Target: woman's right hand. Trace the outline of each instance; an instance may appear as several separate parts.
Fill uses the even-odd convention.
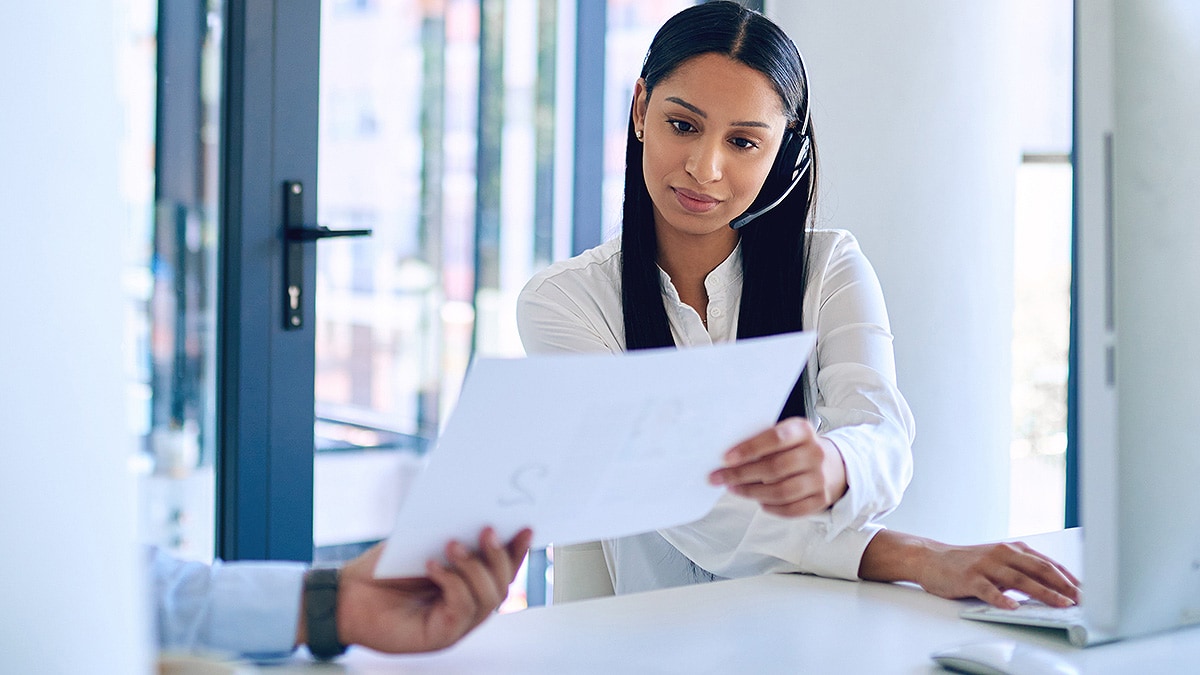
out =
[[[759,502],[765,512],[784,517],[799,517],[827,510],[845,494],[848,488],[844,460],[835,443],[818,435],[809,420],[792,416],[739,443],[725,453],[722,468],[713,471],[708,478],[712,485],[725,485],[730,492]]]

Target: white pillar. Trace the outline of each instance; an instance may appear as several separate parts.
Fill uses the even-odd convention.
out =
[[[4,100],[0,126],[0,330],[0,471],[0,631],[6,646],[2,669],[8,672],[149,672],[151,666],[141,559],[135,548],[136,492],[129,466],[132,445],[124,416],[121,267],[125,222],[118,191],[118,140],[121,135],[113,2],[71,4],[7,2],[0,5],[0,89]]]
[[[804,55],[813,91],[813,119],[820,160],[818,226],[852,230],[880,276],[893,326],[900,386],[916,414],[915,476],[900,508],[886,520],[890,526],[955,542],[997,538],[1007,535],[1011,424],[1010,381],[1013,287],[1013,215],[1015,174],[1020,160],[1017,131],[1020,114],[1020,74],[1015,64],[1013,42],[1016,10],[1005,1],[841,2],[792,0],[769,2],[766,10],[793,38]]]

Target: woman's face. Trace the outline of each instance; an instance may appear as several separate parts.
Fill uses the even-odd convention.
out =
[[[643,169],[647,188],[654,204],[655,222],[660,239],[669,234],[700,236],[717,234],[736,240],[727,224],[750,206],[763,184],[779,148],[787,122],[780,98],[766,75],[724,55],[712,53],[696,56],[684,62],[648,96],[642,79],[637,82],[633,110],[635,129],[643,131]]]

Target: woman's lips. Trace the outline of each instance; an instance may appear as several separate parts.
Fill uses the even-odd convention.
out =
[[[717,207],[721,201],[708,196],[680,188],[672,188],[673,191],[681,207],[690,212],[695,213],[706,213]]]

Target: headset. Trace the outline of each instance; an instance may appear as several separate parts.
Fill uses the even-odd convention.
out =
[[[809,114],[811,102],[807,75],[802,55],[797,52],[800,57],[800,68],[805,88],[803,121],[798,131],[789,128],[785,130],[780,149],[758,195],[746,212],[731,221],[728,225],[733,229],[737,230],[776,207],[786,199],[811,169],[811,142],[809,132]],[[779,194],[775,199],[770,198],[771,194]]]

